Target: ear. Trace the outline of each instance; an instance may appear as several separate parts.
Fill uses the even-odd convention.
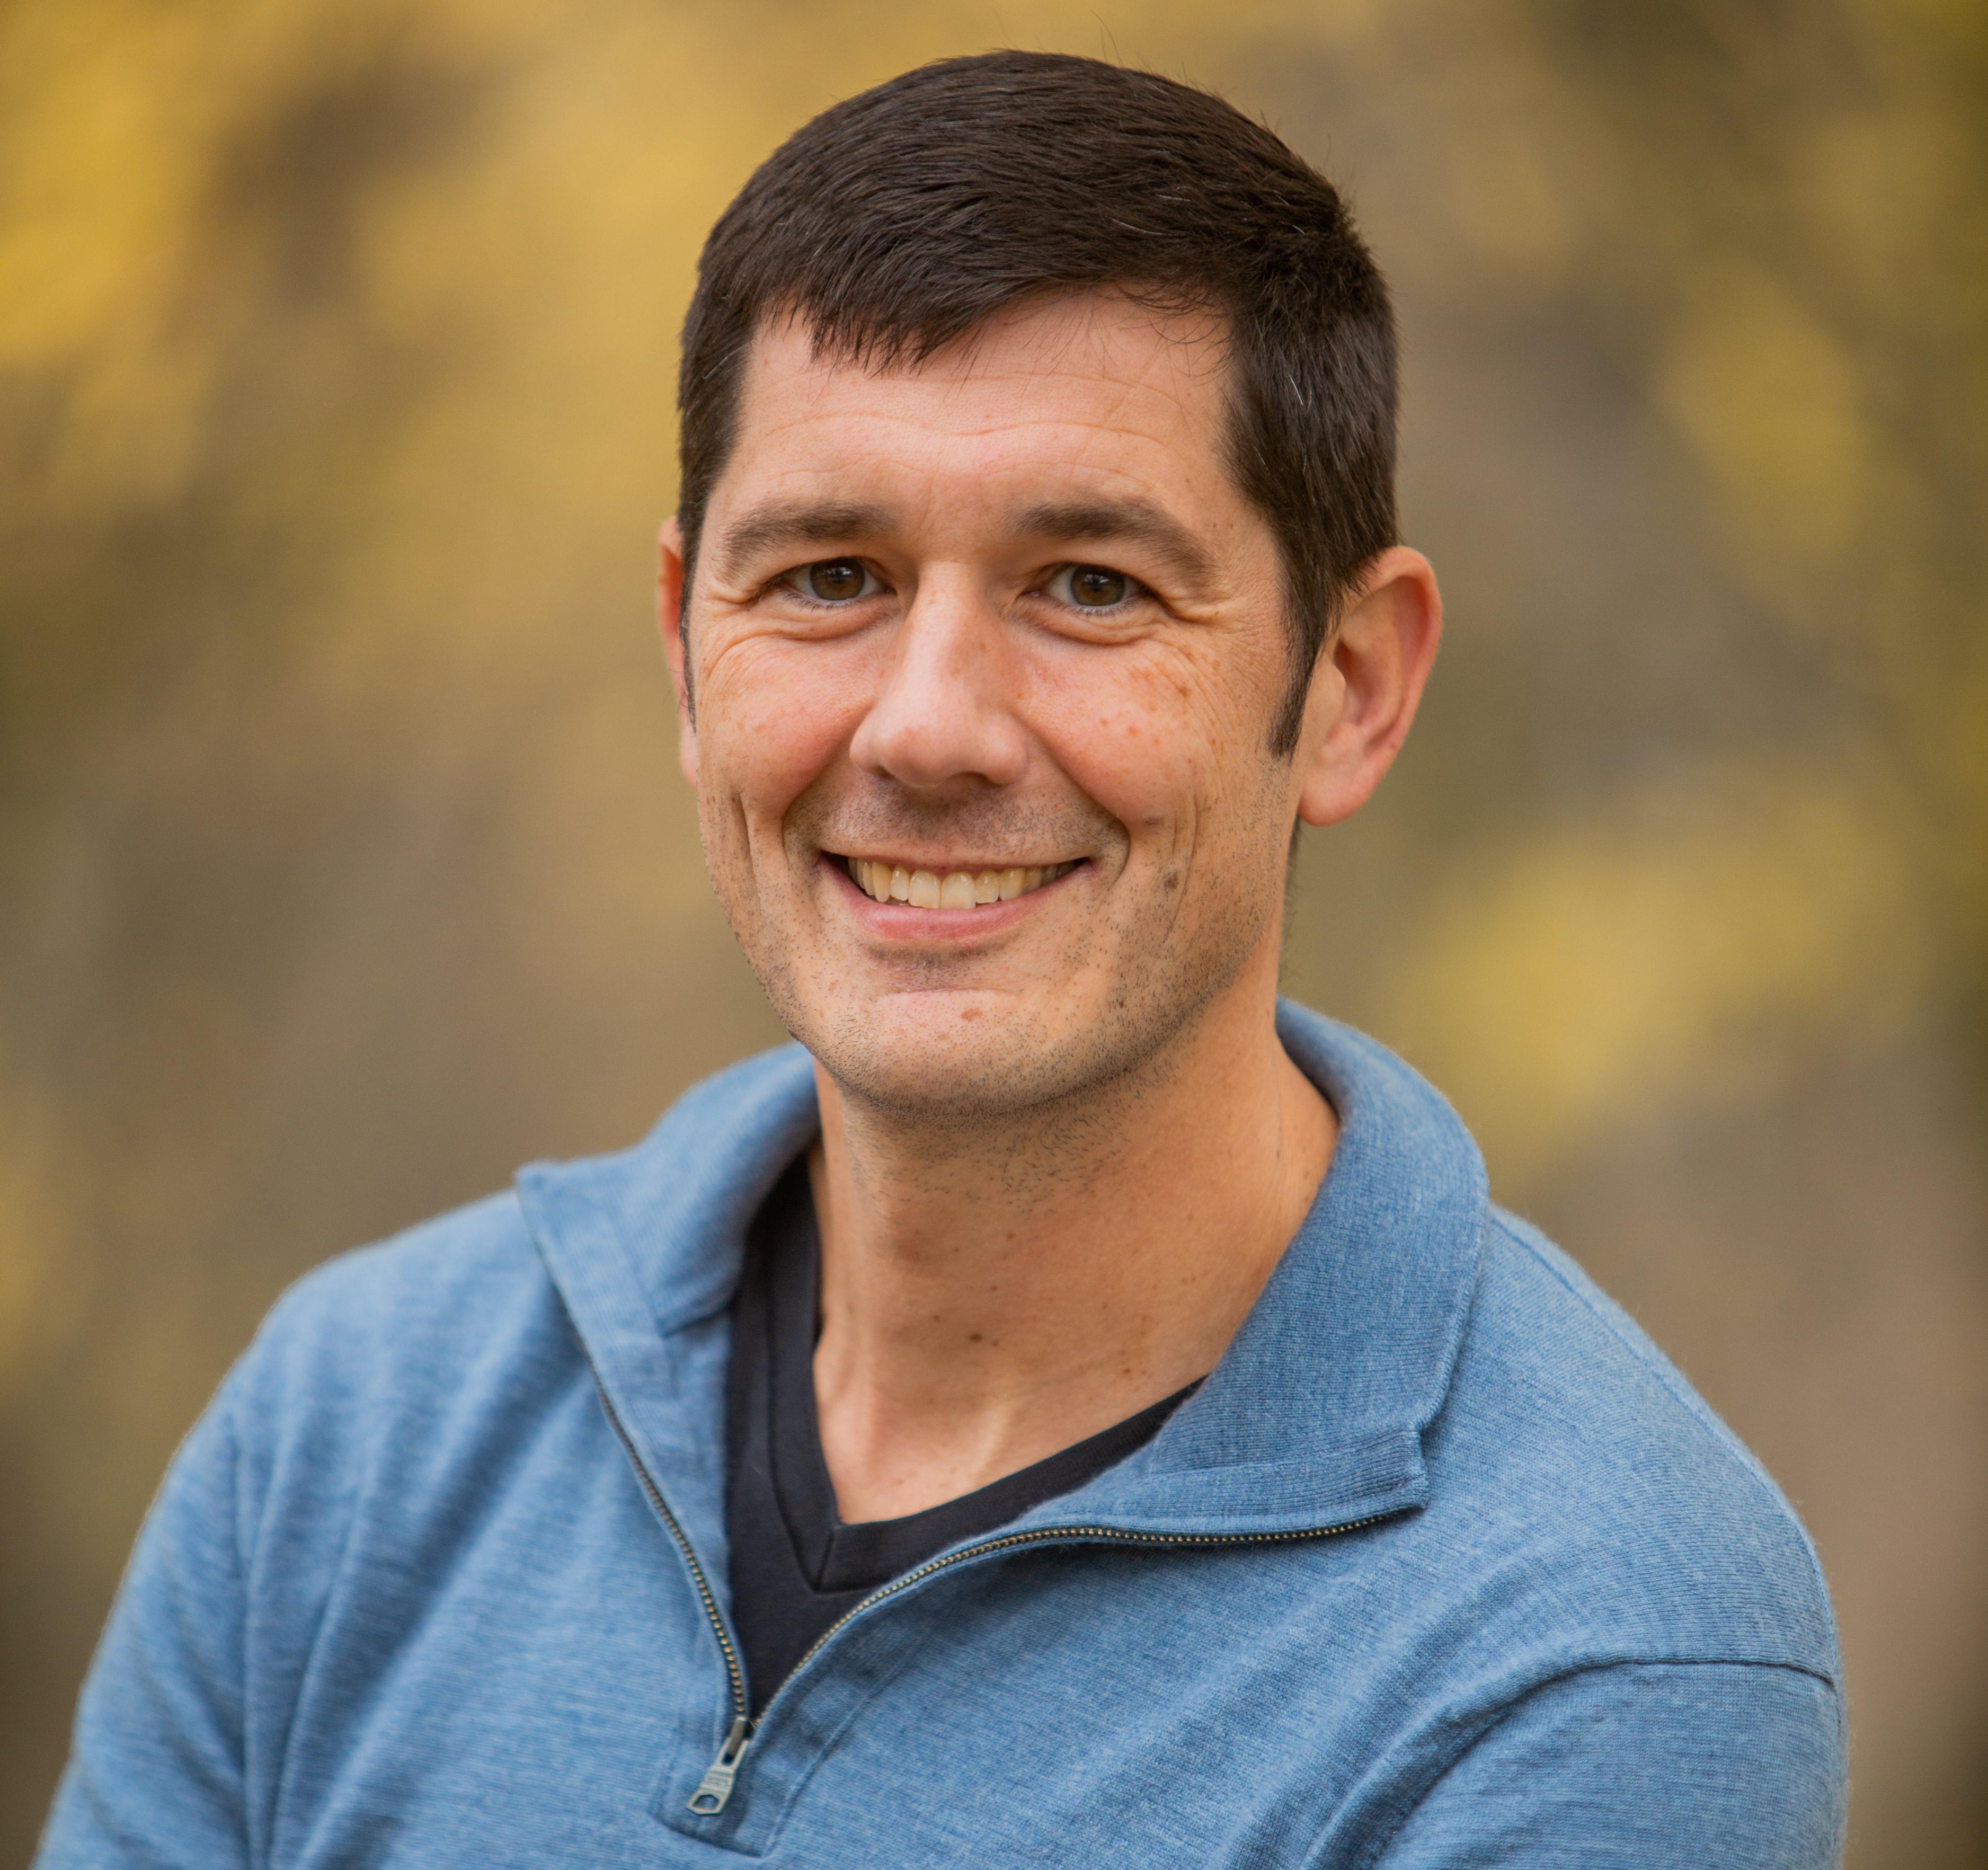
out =
[[[658,610],[659,628],[675,692],[678,706],[679,765],[694,790],[698,782],[696,734],[686,640],[684,631],[685,566],[681,530],[678,521],[671,517],[660,530]]]
[[[1341,821],[1364,805],[1393,761],[1411,726],[1436,654],[1442,623],[1441,600],[1432,568],[1420,553],[1398,546],[1382,552],[1368,566],[1314,675],[1296,758],[1299,816],[1307,823],[1320,827]]]

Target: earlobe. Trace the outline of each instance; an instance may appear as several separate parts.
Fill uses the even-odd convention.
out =
[[[1329,812],[1328,796],[1341,763],[1343,741],[1338,729],[1348,701],[1347,680],[1339,663],[1341,633],[1337,627],[1321,651],[1312,675],[1295,756],[1298,786],[1298,815],[1305,823],[1320,826],[1344,813]]]
[[[1411,726],[1435,658],[1441,631],[1442,604],[1432,569],[1421,553],[1394,546],[1375,557],[1347,607],[1315,672],[1299,747],[1299,816],[1307,823],[1320,827],[1344,820],[1364,803],[1392,763]]]
[[[659,535],[658,611],[659,631],[671,674],[678,706],[679,766],[694,790],[698,783],[695,722],[685,624],[685,570],[681,529],[674,517],[664,524]]]

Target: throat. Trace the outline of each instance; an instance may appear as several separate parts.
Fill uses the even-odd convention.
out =
[[[1097,1109],[1042,1148],[919,1149],[916,1140],[847,1107],[820,1074],[823,1131],[810,1155],[809,1178],[821,1236],[818,1330],[813,1370],[822,1449],[844,1520],[892,1519],[959,1496],[1131,1418],[1204,1378],[1218,1362],[1317,1197],[1337,1133],[1330,1106],[1286,1057],[1267,1027],[1270,1053],[1253,1077],[1221,1058],[1126,1114]]]

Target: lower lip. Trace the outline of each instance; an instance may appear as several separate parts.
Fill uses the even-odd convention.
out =
[[[889,940],[921,942],[965,939],[995,933],[1014,925],[1045,899],[1087,867],[1084,862],[1023,895],[1004,901],[955,909],[925,908],[896,901],[880,902],[859,888],[840,861],[825,855],[820,861],[844,894],[859,921],[871,932]]]

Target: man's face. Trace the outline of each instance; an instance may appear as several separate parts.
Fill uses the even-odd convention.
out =
[[[1218,323],[1159,316],[1111,296],[1080,296],[1009,313],[916,368],[882,371],[813,356],[803,334],[776,326],[756,339],[745,376],[735,448],[709,501],[686,624],[696,709],[684,744],[712,880],[747,955],[785,1023],[846,1091],[905,1113],[989,1116],[1082,1092],[1151,1060],[1251,967],[1274,969],[1286,845],[1298,793],[1291,763],[1267,750],[1290,667],[1277,551],[1267,525],[1233,487],[1222,462],[1227,368]]]

